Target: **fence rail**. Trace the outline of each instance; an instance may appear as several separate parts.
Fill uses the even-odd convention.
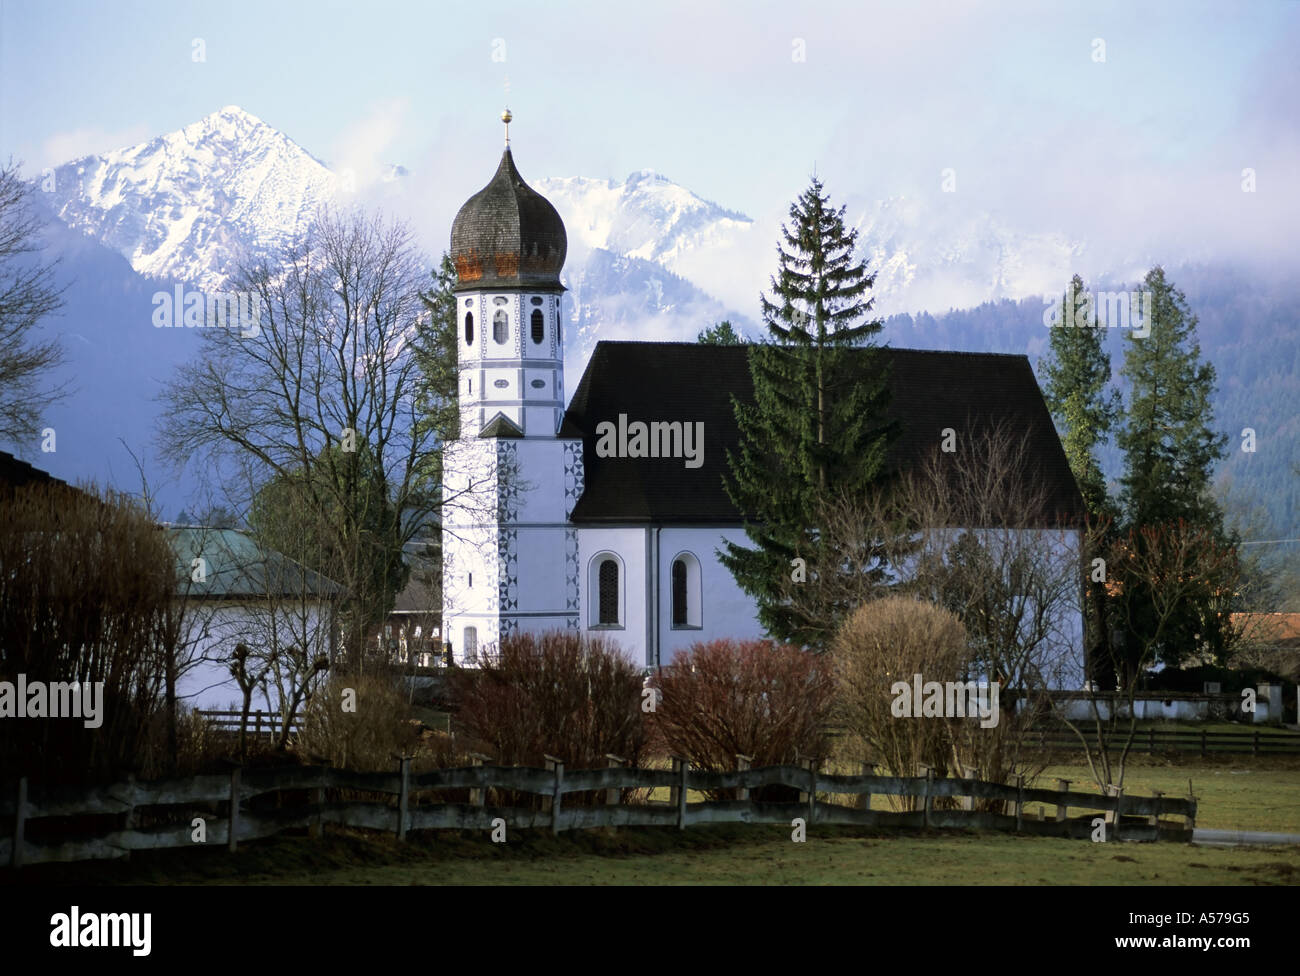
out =
[[[402,840],[410,831],[440,829],[492,829],[502,820],[511,828],[548,828],[554,832],[594,827],[641,826],[686,827],[719,823],[820,824],[888,828],[964,828],[1081,838],[1091,837],[1100,811],[1109,839],[1189,841],[1195,822],[1197,799],[1071,791],[1063,779],[1055,790],[958,778],[880,776],[866,763],[862,775],[832,775],[813,766],[778,765],[751,769],[741,756],[734,771],[699,771],[677,759],[672,770],[628,768],[613,756],[609,768],[568,770],[556,759],[548,768],[478,765],[410,775],[409,759],[401,760],[396,773],[361,773],[322,767],[289,767],[267,770],[232,768],[230,773],[154,782],[129,781],[98,788],[29,788],[26,778],[4,786],[0,801],[0,820],[13,829],[0,839],[0,862],[18,868],[24,864],[126,857],[133,850],[194,847],[192,816],[204,817],[205,843],[236,849],[238,843],[302,827],[318,838],[326,824],[393,832]],[[97,837],[66,839],[44,822],[39,841],[26,836],[34,821],[110,814],[116,822]],[[180,808],[184,821],[145,828],[137,825],[139,809]],[[749,792],[778,784],[798,792],[799,802],[755,802]],[[487,804],[488,793],[542,796],[541,807]],[[669,802],[629,803],[624,791],[666,788],[671,792]],[[871,809],[872,796],[914,798],[912,810]],[[690,791],[728,791],[734,798],[688,803]],[[1055,819],[1026,816],[1026,803],[1056,807]],[[576,793],[594,794],[595,805],[567,806],[564,798]],[[419,794],[457,792],[456,803],[441,795],[433,803],[412,803]],[[277,793],[275,809],[251,802]],[[338,791],[381,795],[376,799],[344,797]],[[830,803],[828,796],[850,796],[850,804]],[[1095,812],[1070,818],[1069,809]],[[978,800],[991,809],[975,809]]]
[[[236,733],[240,730],[242,713],[238,710],[196,710],[195,714],[218,731]],[[249,710],[247,728],[250,734],[258,736],[265,732],[273,737],[278,734],[282,719],[280,713],[260,710]],[[296,718],[289,725],[290,734],[297,733],[300,729],[300,721]]]
[[[1212,753],[1266,755],[1300,754],[1300,735],[1262,732],[1214,732],[1191,730],[1162,730],[1147,729],[1135,731],[1131,751],[1150,754],[1178,752],[1198,752],[1202,757]],[[1062,751],[1081,748],[1080,736],[1068,729],[1055,728],[1029,731],[1023,741],[1028,747]],[[1109,752],[1121,752],[1127,739],[1127,733],[1110,733],[1107,737]],[[1097,740],[1085,724],[1081,731],[1090,748],[1095,748]]]

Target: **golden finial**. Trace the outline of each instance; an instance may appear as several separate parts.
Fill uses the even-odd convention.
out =
[[[508,107],[502,112],[500,117],[505,126],[505,143],[506,147],[509,147],[509,125],[513,117]]]

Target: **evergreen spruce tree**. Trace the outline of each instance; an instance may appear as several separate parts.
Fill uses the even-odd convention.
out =
[[[1126,422],[1118,437],[1124,453],[1123,498],[1127,524],[1132,529],[1186,525],[1205,530],[1222,544],[1230,544],[1221,511],[1210,490],[1215,464],[1223,457],[1227,436],[1214,432],[1211,403],[1215,382],[1215,367],[1203,361],[1195,333],[1197,321],[1182,295],[1157,265],[1143,281],[1152,298],[1148,336],[1128,335],[1123,374],[1131,384]],[[1157,659],[1174,668],[1198,651],[1220,659],[1231,638],[1225,608],[1234,585],[1208,578],[1182,601],[1176,616],[1163,631],[1154,652]],[[1129,655],[1151,643],[1153,637],[1151,590],[1161,581],[1143,578],[1123,579],[1123,619],[1129,633]],[[1140,537],[1131,532],[1130,544],[1141,545]]]
[[[734,403],[740,435],[739,452],[730,454],[726,490],[743,517],[751,548],[727,542],[719,556],[741,588],[757,600],[760,622],[775,638],[823,650],[848,607],[797,607],[782,594],[798,576],[795,560],[802,559],[807,580],[838,569],[833,549],[815,523],[820,506],[835,497],[867,492],[883,482],[887,444],[895,432],[883,419],[889,391],[883,363],[872,341],[883,324],[869,317],[874,299],[866,297],[876,277],[855,259],[857,232],[844,225],[844,208],[834,209],[821,181],[816,178],[792,206],[778,246],[778,273],[771,278],[772,296],[760,295],[762,314],[771,341],[750,347],[749,362],[754,391],[753,404]]]
[[[730,320],[722,320],[714,325],[699,332],[696,340],[699,344],[714,345],[742,345],[745,341],[735,330]]]
[[[1093,556],[1106,553],[1113,538],[1113,509],[1096,451],[1108,441],[1119,412],[1119,395],[1111,386],[1111,364],[1103,330],[1095,326],[1093,305],[1081,277],[1075,274],[1055,311],[1056,316],[1049,338],[1049,355],[1040,362],[1040,374],[1045,378],[1044,396],[1062,439],[1063,447],[1085,504],[1089,540],[1095,548],[1085,554],[1085,564],[1091,567]],[[1114,669],[1110,635],[1113,624],[1107,598],[1106,582],[1089,572],[1086,591],[1085,632],[1089,678],[1108,686]]]
[[[1111,507],[1096,450],[1109,439],[1119,408],[1119,393],[1110,387],[1111,361],[1104,344],[1105,332],[1093,325],[1092,303],[1080,276],[1074,275],[1059,307],[1059,317],[1050,334],[1049,356],[1040,361],[1040,371],[1045,377],[1044,396],[1062,437],[1063,448],[1090,514],[1098,516],[1108,513]]]

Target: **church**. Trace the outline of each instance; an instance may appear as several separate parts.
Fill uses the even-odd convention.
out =
[[[607,637],[640,666],[655,669],[698,640],[762,638],[755,605],[716,557],[724,539],[748,545],[741,518],[723,487],[728,455],[739,443],[731,398],[753,398],[746,347],[628,341],[599,341],[567,408],[564,391],[561,275],[567,250],[566,229],[556,209],[522,180],[510,150],[507,113],[506,149],[490,182],[463,205],[451,226],[451,255],[456,271],[460,430],[445,452],[442,631],[457,664],[472,666],[502,637],[515,632],[566,629]],[[1078,491],[1027,356],[889,349],[893,414],[904,422],[890,462],[903,465],[932,451],[953,419],[981,426],[1009,422],[1027,434],[1061,510],[1082,511]]]

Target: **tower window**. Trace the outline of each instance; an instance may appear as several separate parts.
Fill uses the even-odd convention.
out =
[[[467,345],[472,345],[474,337],[474,320],[472,312],[467,312],[465,316],[464,325],[464,329],[465,341]]]
[[[544,339],[544,317],[541,309],[534,309],[531,315],[531,335],[532,341],[536,344],[542,343]]]
[[[562,343],[561,326],[560,318],[557,310],[556,314],[555,333],[557,345]]]
[[[506,311],[502,309],[498,309],[494,314],[493,321],[493,338],[495,343],[500,344],[506,344],[508,337],[508,315]]]
[[[464,630],[464,638],[463,659],[467,662],[475,662],[477,659],[477,632],[476,627],[466,627]]]
[[[598,576],[599,584],[599,608],[598,623],[614,625],[619,624],[618,615],[619,576],[618,564],[612,559],[606,559],[600,564]]]

